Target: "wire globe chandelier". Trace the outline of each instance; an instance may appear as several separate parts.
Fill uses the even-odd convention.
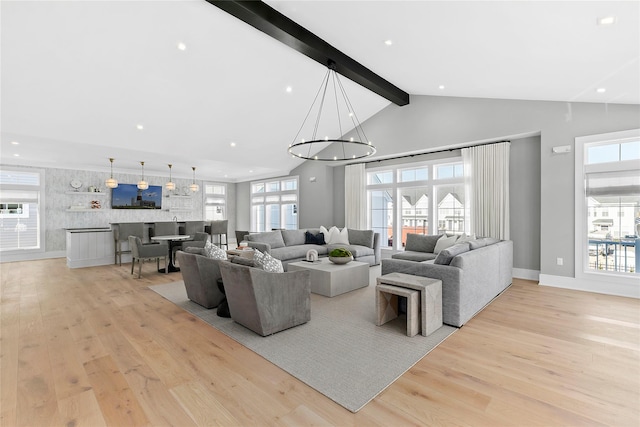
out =
[[[376,149],[367,138],[335,69],[335,63],[330,61],[326,73],[310,108],[298,132],[289,146],[288,151],[291,155],[300,159],[322,161],[342,161],[359,159],[369,157],[376,153]],[[335,138],[327,136],[317,137],[325,103],[332,95],[335,100],[335,112],[337,116],[337,124],[339,132],[339,136]],[[301,132],[308,131],[307,121],[315,107],[317,112],[310,139],[300,139]],[[352,123],[354,136],[347,139],[342,139],[344,134],[343,120],[345,124]],[[343,105],[338,101],[340,97]]]

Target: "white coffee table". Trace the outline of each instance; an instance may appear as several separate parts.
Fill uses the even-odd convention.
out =
[[[311,292],[325,296],[332,297],[357,289],[365,287],[369,285],[369,264],[356,261],[352,261],[346,264],[338,265],[331,262],[326,258],[321,258],[320,262],[314,263],[303,261],[294,262],[288,264],[287,271],[306,270],[310,270]]]

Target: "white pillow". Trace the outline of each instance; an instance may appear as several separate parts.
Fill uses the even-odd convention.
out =
[[[348,230],[345,226],[341,231],[337,231],[338,229],[336,228],[336,232],[332,234],[331,244],[340,244],[349,245],[348,234]]]
[[[477,234],[473,233],[469,235],[467,234],[462,234],[456,242],[457,243],[470,242],[468,241],[476,240],[476,235]]]
[[[324,226],[320,226],[319,228],[319,232],[322,233],[323,233],[324,237],[325,243],[329,244],[330,240],[329,238],[330,236],[330,231],[325,228]]]
[[[449,237],[445,235],[444,235],[439,239],[438,239],[435,246],[434,253],[437,254],[441,251],[448,248],[452,246],[456,243],[458,236],[456,235]]]
[[[284,269],[281,261],[273,257],[267,253],[263,253],[256,249],[254,252],[254,257],[253,259],[259,268],[262,268],[264,271],[278,273],[283,273]]]
[[[345,227],[341,232],[336,226],[332,226],[328,231],[324,226],[320,226],[320,232],[324,234],[326,244],[333,244],[337,243],[340,244],[348,244],[348,232]],[[343,231],[346,237],[343,236]]]
[[[223,250],[217,246],[212,244],[211,242],[207,241],[205,244],[204,248],[206,256],[213,259],[223,260],[227,260],[227,255],[226,251]]]

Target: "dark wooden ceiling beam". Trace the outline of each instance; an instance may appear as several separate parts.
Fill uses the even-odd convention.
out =
[[[206,1],[254,27],[325,66],[334,63],[335,71],[379,95],[400,106],[409,104],[409,94],[405,92],[356,61],[265,3],[256,1],[206,0]]]

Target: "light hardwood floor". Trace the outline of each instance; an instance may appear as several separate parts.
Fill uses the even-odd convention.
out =
[[[155,263],[143,264],[143,279],[133,279],[128,265],[68,270],[63,259],[1,264],[1,426],[109,426],[278,425],[398,426],[402,425],[515,426],[589,425],[640,426],[640,304],[638,300],[543,287],[517,279],[512,287],[355,415],[148,289],[148,285],[181,280],[180,273],[165,275],[154,272]]]

